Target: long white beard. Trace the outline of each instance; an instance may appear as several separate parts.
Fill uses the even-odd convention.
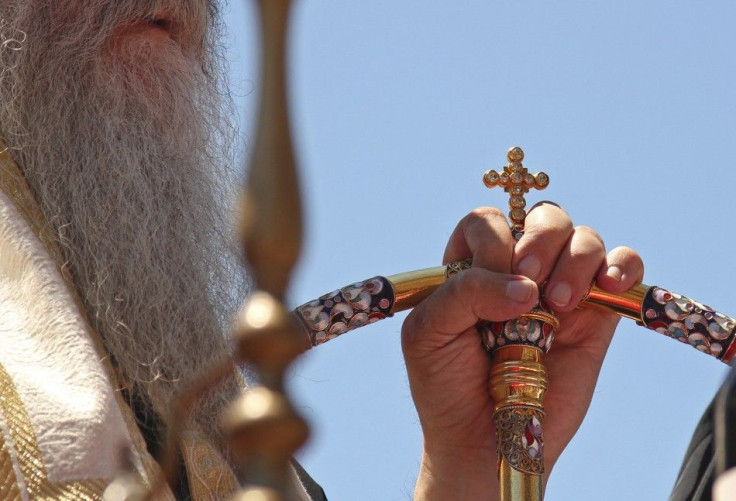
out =
[[[204,35],[213,27],[212,6],[203,0],[146,1],[142,0],[7,0],[0,8],[3,45],[0,49],[0,132],[15,156],[60,245],[94,328],[98,331],[130,396],[161,416],[167,416],[173,398],[207,366],[229,355],[229,344],[223,331],[243,296],[245,285],[238,259],[231,248],[229,206],[234,177],[230,147],[234,133],[224,109],[228,102],[215,44]],[[125,23],[164,9],[188,30],[188,37],[155,48],[143,38],[132,36],[111,44],[111,34]],[[210,428],[217,414],[238,388],[234,381],[201,405],[195,416]]]

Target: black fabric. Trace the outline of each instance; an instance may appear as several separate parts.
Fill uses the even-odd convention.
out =
[[[736,467],[736,365],[734,365],[717,395],[714,410],[714,423],[715,437],[717,441],[715,449],[715,456],[716,472],[720,474]]]
[[[143,405],[137,405],[134,401],[132,407],[137,420],[138,426],[145,441],[149,454],[160,463],[164,453],[164,438],[165,428],[163,422],[156,413],[153,417],[143,412]],[[179,461],[177,479],[177,484],[172,490],[174,496],[177,501],[191,501],[191,499],[188,476],[183,459],[180,456]]]
[[[163,454],[164,445],[163,440],[165,429],[163,422],[156,413],[153,417],[143,412],[143,406],[132,402],[132,407],[140,430],[146,443],[148,451],[154,459],[160,462]],[[311,501],[328,501],[324,491],[297,461],[292,459],[291,463],[299,480],[304,487]],[[177,479],[178,483],[172,491],[177,501],[191,501],[189,482],[187,471],[183,460],[180,456]],[[128,394],[124,392],[127,399]]]
[[[705,412],[697,426],[687,450],[669,501],[711,501],[711,494],[715,476],[714,424],[713,416],[714,401],[712,401]]]

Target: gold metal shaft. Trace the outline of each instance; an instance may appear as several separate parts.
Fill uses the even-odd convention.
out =
[[[360,282],[353,283],[334,292],[304,304],[294,311],[302,322],[306,350],[362,326],[415,307],[430,295],[451,276],[470,267],[470,260],[451,262],[447,265],[408,272],[385,277],[379,276]],[[605,310],[633,320],[645,327],[678,340],[727,363],[736,357],[736,318],[725,315],[695,300],[660,287],[639,284],[622,293],[612,293],[604,290],[593,283],[578,307]],[[538,309],[524,315],[530,319],[535,318],[556,328],[548,313],[542,315]]]
[[[397,312],[412,308],[416,306],[425,299],[438,287],[447,280],[447,266],[439,266],[393,275],[387,278],[393,284],[395,297],[393,312]]]
[[[638,321],[642,321],[641,314],[642,305],[645,296],[650,286],[643,284],[638,284],[626,292],[614,294],[603,290],[594,283],[580,305],[582,306],[603,309],[608,311],[612,311],[624,317]]]
[[[386,277],[394,287],[395,295],[395,301],[391,313],[396,313],[410,309],[416,306],[447,280],[448,276],[448,269],[454,266],[469,267],[469,262],[456,262],[449,265],[422,269],[393,275]],[[623,293],[612,293],[605,291],[593,284],[588,293],[580,304],[581,307],[601,308],[637,321],[641,321],[641,305],[649,286],[644,284],[640,284]]]
[[[493,356],[493,365],[490,382],[492,396],[495,402],[494,416],[498,453],[498,472],[500,491],[500,500],[505,501],[540,501],[543,496],[543,480],[544,466],[543,462],[544,442],[542,427],[544,419],[543,398],[548,386],[547,372],[543,362],[543,351],[539,348],[520,345],[513,345],[495,349]]]
[[[499,463],[499,497],[500,501],[541,501],[543,498],[543,489],[541,476],[535,475],[530,475],[515,469],[505,460],[501,459]]]

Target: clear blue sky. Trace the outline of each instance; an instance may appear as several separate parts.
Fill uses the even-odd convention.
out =
[[[735,205],[732,194],[736,180],[736,3],[729,1],[551,1],[495,2],[484,0],[295,0],[291,46],[292,100],[295,139],[302,173],[307,231],[304,254],[291,293],[294,306],[355,280],[439,264],[447,237],[463,214],[480,205],[505,205],[503,195],[485,190],[481,181],[483,171],[504,165],[506,149],[517,144],[525,148],[527,167],[549,173],[552,185],[544,194],[527,197],[533,203],[543,197],[563,204],[577,223],[596,227],[610,247],[627,244],[639,250],[646,264],[645,282],[669,287],[736,316]],[[604,366],[588,418],[554,470],[546,499],[649,500],[667,498],[692,430],[726,371],[722,364],[672,340],[622,320]],[[296,364],[290,378],[301,410],[314,429],[313,438],[299,458],[334,500],[409,500],[420,459],[421,437],[399,348],[400,316],[366,328],[319,347]],[[246,136],[257,109],[257,40],[251,2],[231,0],[228,22],[233,35],[233,86],[246,123]]]

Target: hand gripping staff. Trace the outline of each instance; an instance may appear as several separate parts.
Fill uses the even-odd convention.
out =
[[[544,472],[543,401],[548,381],[543,359],[550,348],[559,322],[543,301],[534,309],[518,318],[504,322],[480,322],[477,326],[492,362],[491,391],[495,402],[494,419],[496,425],[499,463],[500,500],[542,500],[542,476]],[[304,328],[304,348],[308,349],[333,339],[347,332],[416,306],[444,282],[471,266],[468,260],[385,277],[379,276],[348,285],[298,307],[294,311]],[[579,307],[601,308],[632,319],[641,325],[690,345],[726,363],[736,354],[736,320],[698,302],[660,287],[640,284],[621,294],[606,292],[593,283]],[[501,173],[492,170],[485,173],[484,182],[489,188],[502,187],[509,195],[511,230],[517,240],[523,235],[526,203],[524,196],[531,188],[543,189],[550,183],[546,173],[531,174],[522,164],[524,154],[521,148],[515,147],[508,151],[508,164]]]

